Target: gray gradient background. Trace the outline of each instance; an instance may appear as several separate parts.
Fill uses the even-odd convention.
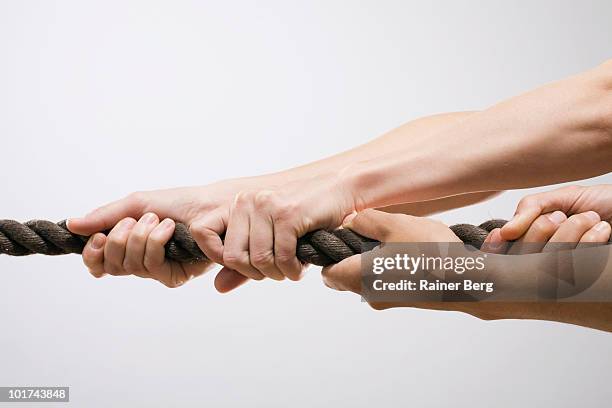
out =
[[[317,159],[366,141],[410,119],[436,112],[478,109],[541,84],[587,69],[612,56],[612,3],[606,1],[476,2],[284,2],[20,1],[0,1],[0,127],[2,168],[1,217],[23,220],[34,218],[58,219],[76,215],[135,190],[206,183],[225,178],[271,172]],[[0,385],[71,385],[71,407],[251,406],[422,406],[426,407],[609,406],[612,338],[609,334],[562,324],[524,321],[484,322],[462,314],[405,309],[375,312],[353,295],[324,288],[315,267],[301,283],[254,283],[223,297],[212,290],[212,273],[175,290],[135,278],[91,279],[77,256],[16,258],[0,257]],[[448,223],[510,216],[522,191],[514,191],[486,203],[439,216]],[[606,175],[599,182],[612,182]]]

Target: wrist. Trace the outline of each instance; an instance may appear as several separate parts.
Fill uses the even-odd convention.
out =
[[[424,201],[453,195],[468,192],[465,181],[472,177],[470,168],[463,166],[457,158],[462,156],[446,157],[442,161],[439,156],[425,149],[421,151],[410,149],[399,153],[371,160],[357,162],[345,167],[339,174],[353,199],[357,211],[368,208],[375,208],[410,202]]]

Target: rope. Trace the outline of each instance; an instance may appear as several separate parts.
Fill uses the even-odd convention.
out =
[[[11,220],[0,220],[0,254],[15,256],[24,256],[34,254],[55,255],[72,254],[81,254],[89,237],[74,234],[67,229],[65,220],[58,223],[42,220],[34,220],[23,223]],[[371,249],[379,243],[347,229],[339,229],[332,231],[318,230],[307,234],[299,239],[296,250],[297,257],[303,262],[321,266],[326,266]],[[168,259],[184,263],[193,263],[203,261],[207,259],[184,224],[176,223],[174,235],[165,247],[165,255]],[[504,225],[508,221],[495,219],[476,226],[469,224],[458,224],[450,227],[457,237],[467,245],[480,249],[489,232]]]

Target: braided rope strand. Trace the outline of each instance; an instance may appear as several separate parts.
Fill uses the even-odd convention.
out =
[[[15,256],[23,256],[35,254],[54,255],[81,254],[88,238],[71,232],[67,229],[66,221],[55,223],[43,220],[33,220],[23,223],[12,220],[0,220],[0,254]],[[296,250],[297,257],[303,262],[321,266],[326,266],[371,249],[379,243],[347,229],[339,229],[332,231],[318,230],[307,234],[299,239]],[[181,223],[176,223],[174,235],[165,247],[165,254],[168,259],[184,263],[193,263],[203,261],[207,259],[191,235],[187,226]],[[505,220],[490,220],[478,226],[467,224],[459,224],[449,227],[465,244],[480,249],[488,233],[494,229],[502,227],[506,222]]]

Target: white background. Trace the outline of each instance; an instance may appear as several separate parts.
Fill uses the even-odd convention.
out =
[[[543,83],[583,71],[612,57],[612,4],[605,1],[462,2],[350,1],[343,2],[31,1],[0,1],[0,148],[1,168],[0,217],[21,220],[40,218],[56,220],[81,214],[135,190],[208,183],[221,179],[280,170],[350,148],[416,117],[440,112],[479,109]],[[375,312],[352,294],[333,292],[322,285],[318,268],[312,268],[304,281],[252,283],[229,295],[218,295],[212,287],[212,273],[176,290],[135,278],[92,279],[76,256],[58,257],[0,258],[0,385],[70,385],[72,407],[311,406],[423,406],[428,407],[609,406],[612,338],[609,334],[562,324],[526,321],[483,322],[467,315],[407,309]],[[515,191],[484,204],[440,216],[445,222],[479,222],[492,217],[509,217],[524,191]],[[612,182],[606,175],[599,182]]]

